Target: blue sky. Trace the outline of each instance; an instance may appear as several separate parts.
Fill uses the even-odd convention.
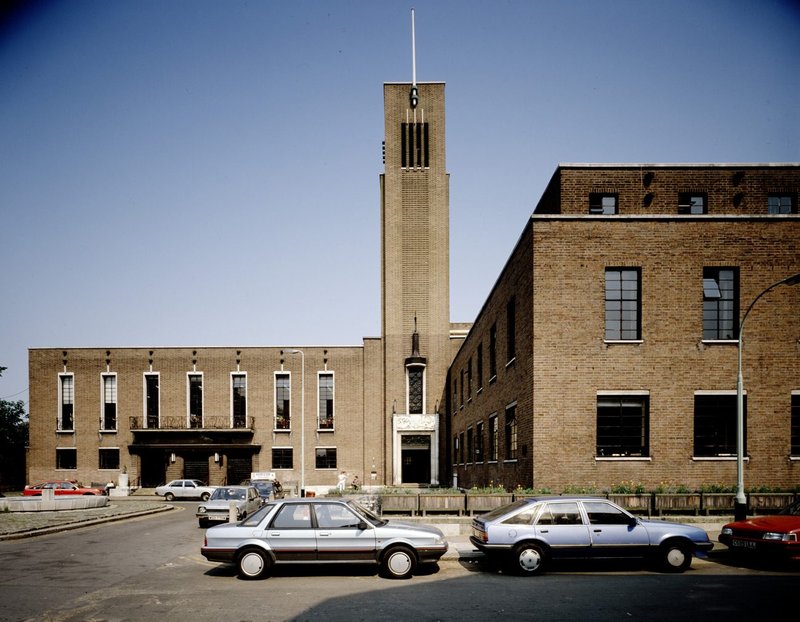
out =
[[[447,168],[451,175],[451,315],[454,322],[474,319],[558,162],[773,162],[800,161],[800,2],[785,0],[431,1],[397,2],[146,0],[133,2],[72,0],[61,2],[29,2],[3,14],[0,30],[0,280],[4,297],[0,321],[0,398],[27,401],[27,347],[208,346],[357,344],[380,333],[379,179],[383,133],[382,83],[411,80],[410,8],[417,9],[417,80],[447,82]]]

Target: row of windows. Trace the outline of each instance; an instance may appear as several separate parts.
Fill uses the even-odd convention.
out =
[[[739,294],[739,269],[731,267],[707,267],[703,269],[702,290],[703,305],[702,328],[704,340],[738,340]],[[641,340],[641,269],[633,267],[624,268],[607,268],[605,272],[605,339],[611,341]]]
[[[699,215],[708,213],[708,195],[703,193],[680,192],[677,196],[677,204],[676,209],[678,214]],[[614,215],[619,213],[619,204],[618,193],[589,193],[589,214]],[[790,214],[798,212],[794,196],[787,194],[768,195],[766,208],[768,214]],[[741,202],[741,196],[737,195],[736,201]]]
[[[152,429],[165,428],[193,428],[216,427],[246,428],[248,407],[247,388],[247,375],[243,373],[232,373],[230,381],[230,414],[221,421],[214,421],[204,413],[204,378],[202,373],[187,373],[187,411],[185,416],[165,416],[160,409],[160,375],[156,373],[145,373],[143,382],[144,400],[143,427]],[[321,431],[332,431],[334,427],[334,372],[317,372],[318,411],[316,428]],[[289,373],[276,372],[274,390],[274,430],[279,431],[291,431],[291,377]],[[118,427],[117,414],[117,375],[113,373],[101,374],[101,398],[100,431],[116,431]],[[75,374],[59,374],[59,414],[56,428],[61,431],[75,431]]]
[[[596,454],[597,458],[650,457],[650,395],[598,395],[596,409]],[[693,429],[693,455],[698,458],[715,458],[734,457],[737,452],[737,397],[735,393],[699,393],[694,396]],[[484,434],[487,427],[483,420],[454,436],[453,464],[492,462],[517,459],[517,434],[516,405],[506,408],[504,427],[504,454],[499,454],[499,425],[497,413],[488,417],[488,435]],[[791,394],[789,439],[791,456],[800,456],[800,392]],[[744,445],[746,449],[746,395],[743,410],[745,425]],[[484,454],[485,442],[488,450]]]

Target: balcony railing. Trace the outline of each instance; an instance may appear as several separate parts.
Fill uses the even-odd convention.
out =
[[[206,416],[202,418],[194,418],[190,420],[185,416],[161,416],[157,422],[150,419],[145,426],[146,417],[142,416],[129,416],[129,425],[131,430],[254,430],[254,417],[241,418],[237,417],[232,422],[230,416],[226,415],[219,416]]]

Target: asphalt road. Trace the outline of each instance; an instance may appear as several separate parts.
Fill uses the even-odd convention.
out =
[[[254,582],[238,580],[234,568],[208,562],[198,553],[204,536],[194,517],[195,503],[179,503],[175,511],[26,539],[0,542],[0,621],[106,621],[303,620],[493,620],[503,618],[554,620],[691,620],[722,616],[727,620],[764,619],[787,608],[800,575],[800,568],[743,567],[721,551],[709,560],[695,560],[691,570],[681,575],[662,574],[637,565],[561,565],[542,577],[508,577],[476,556],[449,559],[407,581],[382,580],[373,566],[296,566],[276,568],[272,578]]]

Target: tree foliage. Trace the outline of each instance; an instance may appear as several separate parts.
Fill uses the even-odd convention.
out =
[[[25,482],[25,467],[26,447],[28,439],[28,423],[25,410],[25,403],[21,401],[14,401],[0,400],[0,489],[21,488]],[[0,376],[6,368],[0,366]]]

